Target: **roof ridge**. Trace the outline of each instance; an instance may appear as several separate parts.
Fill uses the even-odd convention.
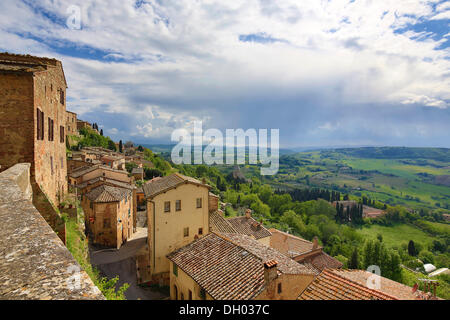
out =
[[[251,252],[241,245],[237,243],[231,239],[225,236],[225,233],[218,233],[213,231],[212,233],[216,235],[224,240],[229,242],[238,247],[242,249],[250,254],[255,257],[263,263],[264,263],[263,259],[252,252]],[[251,237],[246,235],[240,234],[242,236],[251,238]],[[256,239],[255,241],[257,241]],[[269,246],[268,248],[270,248]]]
[[[321,274],[325,273],[326,274],[336,279],[337,278],[351,285],[356,286],[361,288],[361,290],[366,292],[367,293],[381,296],[385,296],[389,298],[394,300],[398,300],[399,299],[395,297],[383,292],[379,290],[368,288],[361,284],[355,281],[346,278],[341,275],[335,273],[333,269],[327,269],[327,268],[323,270]]]

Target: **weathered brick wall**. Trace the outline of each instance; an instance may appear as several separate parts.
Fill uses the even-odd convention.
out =
[[[46,71],[35,75],[34,80],[34,100],[35,108],[40,108],[44,113],[44,140],[37,140],[37,130],[34,130],[35,140],[35,181],[56,207],[67,193],[67,179],[66,144],[60,142],[60,130],[61,126],[65,127],[66,123],[66,108],[65,104],[66,86],[61,66],[54,67]],[[49,116],[54,122],[54,140],[49,142],[48,121]],[[61,89],[64,93],[64,104],[60,103],[60,93]],[[37,123],[37,114],[34,112],[35,123]]]
[[[77,114],[67,111],[66,114],[66,134],[69,135],[78,135],[77,124]]]
[[[34,127],[33,96],[33,77],[29,74],[0,74],[0,163],[1,167],[0,171],[8,169],[16,164],[25,162],[33,164],[34,154]],[[32,166],[32,172],[35,167]]]

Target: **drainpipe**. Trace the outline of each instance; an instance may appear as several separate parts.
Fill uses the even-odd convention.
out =
[[[151,200],[148,201],[151,202],[153,206],[153,226],[152,230],[153,234],[153,266],[155,269],[156,261],[156,245],[155,247],[156,239],[156,228],[155,211],[155,202]]]

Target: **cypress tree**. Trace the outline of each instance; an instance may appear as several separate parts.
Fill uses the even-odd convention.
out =
[[[358,269],[359,267],[359,259],[358,252],[357,248],[354,248],[354,251],[353,251],[350,259],[348,264],[348,268],[351,269]]]

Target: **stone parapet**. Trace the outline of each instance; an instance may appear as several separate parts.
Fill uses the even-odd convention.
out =
[[[15,300],[104,300],[105,298],[86,273],[79,265],[52,229],[33,205],[31,201],[30,164],[18,164],[0,174],[0,219],[2,226],[2,231],[0,235],[0,300],[10,299]]]

